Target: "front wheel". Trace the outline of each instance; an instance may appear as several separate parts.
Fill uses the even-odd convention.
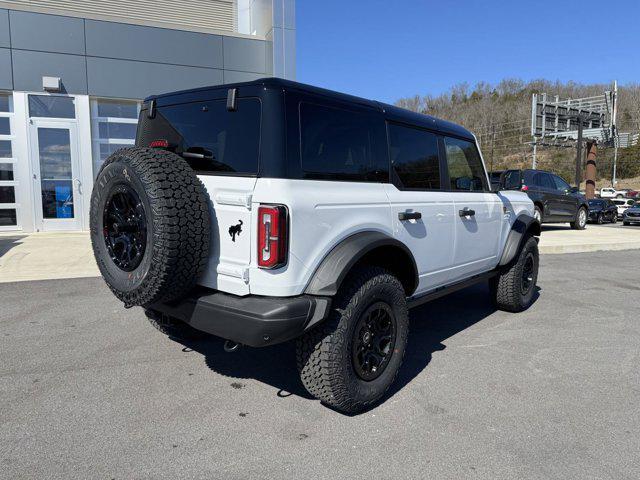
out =
[[[581,207],[576,214],[574,221],[570,223],[571,227],[574,229],[581,230],[585,228],[587,221],[587,215],[588,217],[587,211],[585,207]]]
[[[332,314],[329,319],[311,330],[297,340],[296,351],[298,369],[305,388],[316,398],[340,411],[354,413],[365,409],[383,396],[395,380],[402,362],[408,337],[408,313],[404,288],[398,279],[380,267],[363,267],[352,273],[345,281],[334,301]]]
[[[535,297],[539,263],[538,243],[534,237],[528,236],[517,258],[509,266],[490,281],[490,288],[496,305],[499,309],[512,312],[519,312],[527,309],[533,302]]]

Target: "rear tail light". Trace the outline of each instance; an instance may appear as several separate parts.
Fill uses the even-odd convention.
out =
[[[525,192],[529,190],[529,187],[526,185],[522,185],[521,190],[521,191]]]
[[[264,205],[259,207],[258,212],[258,265],[260,268],[271,269],[282,266],[287,263],[288,243],[288,217],[286,207],[281,205]]]

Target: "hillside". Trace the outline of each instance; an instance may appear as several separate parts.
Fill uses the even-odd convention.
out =
[[[495,85],[482,82],[472,87],[467,84],[455,85],[450,91],[438,96],[425,95],[398,99],[396,105],[415,111],[425,113],[461,124],[476,134],[481,145],[486,162],[491,169],[531,167],[532,151],[530,130],[532,93],[546,93],[564,98],[577,98],[598,95],[611,88],[611,85],[599,84],[585,85],[572,82],[565,83],[540,80],[526,82],[516,79],[506,79]],[[618,86],[618,131],[623,132],[640,132],[640,83]],[[538,167],[554,171],[570,182],[574,182],[576,148],[538,147]],[[628,149],[619,149],[618,166],[618,179],[640,177],[640,146]],[[598,152],[598,176],[604,181],[610,181],[613,167],[613,149],[600,146]]]

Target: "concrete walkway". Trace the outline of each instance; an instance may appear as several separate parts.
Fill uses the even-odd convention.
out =
[[[66,233],[38,233],[26,235],[9,235],[3,234],[0,238],[0,283],[8,282],[68,278],[92,277],[99,276],[99,271],[95,263],[88,233],[82,232]]]
[[[94,260],[88,232],[74,232],[72,233],[40,233],[25,235],[16,235],[0,234],[0,283],[7,282],[70,278],[94,277],[100,274]],[[583,231],[572,230],[568,225],[549,225],[543,227],[540,245],[541,254],[577,253],[614,250],[640,249],[640,227],[634,227],[588,225],[587,229]]]

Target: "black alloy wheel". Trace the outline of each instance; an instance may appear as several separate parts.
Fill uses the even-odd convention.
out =
[[[144,256],[147,240],[147,221],[143,204],[135,190],[123,184],[116,187],[105,204],[103,219],[103,237],[108,254],[115,265],[125,272],[131,272],[139,266]]]
[[[535,265],[534,256],[532,252],[528,252],[524,260],[521,277],[521,291],[523,296],[528,294],[534,284],[534,269]]]
[[[369,381],[376,379],[383,373],[391,358],[394,349],[397,332],[396,319],[390,306],[383,302],[376,302],[363,313],[354,331],[352,345],[352,355],[353,367],[356,373],[362,380]]]

